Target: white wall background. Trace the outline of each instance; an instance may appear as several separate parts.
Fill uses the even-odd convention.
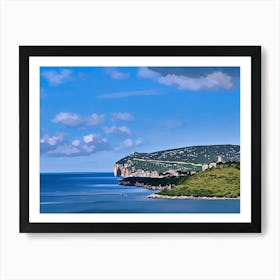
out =
[[[148,1],[52,1],[0,0],[0,30],[1,56],[0,109],[1,119],[0,230],[0,279],[37,279],[224,279],[280,280],[280,233],[279,156],[279,101],[280,4],[278,0],[240,0]],[[263,234],[19,234],[19,213],[18,104],[18,45],[103,45],[262,45],[263,49],[262,85],[263,163],[262,179],[263,195]]]

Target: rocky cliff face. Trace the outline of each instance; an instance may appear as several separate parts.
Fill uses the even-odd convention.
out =
[[[130,172],[124,164],[115,164],[114,167],[114,176],[117,177],[128,177],[130,176]]]
[[[123,178],[132,177],[144,177],[157,178],[161,177],[157,171],[151,170],[143,170],[141,169],[135,170],[135,168],[131,167],[131,164],[126,164],[128,163],[123,164],[119,163],[116,163],[114,166],[114,176],[117,177],[125,177]]]

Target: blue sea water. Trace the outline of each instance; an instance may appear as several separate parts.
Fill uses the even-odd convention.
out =
[[[43,213],[240,213],[240,200],[179,200],[157,199],[149,199],[147,196],[156,192],[155,190],[150,190],[143,188],[131,186],[122,186],[118,185],[119,178],[114,177],[113,173],[41,173],[40,178],[40,212]]]

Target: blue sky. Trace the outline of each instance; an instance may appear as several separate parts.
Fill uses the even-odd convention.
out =
[[[51,172],[112,171],[114,163],[121,158],[135,151],[140,152],[150,152],[167,149],[195,145],[228,144],[240,144],[240,112],[239,67],[40,67],[40,124],[41,172]]]

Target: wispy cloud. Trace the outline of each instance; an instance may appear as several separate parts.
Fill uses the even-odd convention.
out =
[[[68,127],[75,127],[80,125],[81,123],[82,125],[83,119],[78,114],[67,112],[60,112],[60,113],[56,115],[54,119],[51,121],[54,123],[60,123]]]
[[[103,129],[106,134],[121,135],[130,135],[131,133],[130,129],[125,126],[118,127],[116,126],[112,126],[110,127],[104,127]]]
[[[118,121],[132,121],[134,119],[133,115],[129,114],[131,113],[123,112],[117,112],[115,113],[111,113],[111,119],[113,122]]]
[[[139,67],[137,73],[138,77],[154,80],[156,80],[162,76],[157,72],[152,70],[147,67]]]
[[[105,114],[101,114],[99,115],[95,113],[91,114],[90,116],[84,117],[81,116],[75,113],[67,112],[60,112],[60,113],[56,115],[54,119],[51,121],[54,123],[59,123],[64,125],[67,127],[89,126],[96,126],[101,124],[105,122]]]
[[[220,71],[215,71],[211,73],[204,76],[196,77],[191,77],[184,75],[168,74],[163,76],[157,72],[146,67],[140,67],[138,70],[138,76],[142,78],[150,79],[161,84],[168,86],[173,86],[177,87],[177,89],[181,90],[200,91],[198,90],[205,91],[217,90],[223,88],[227,90],[231,89],[234,85],[233,78],[229,75]]]
[[[99,98],[112,99],[113,99],[129,97],[134,96],[144,96],[157,95],[160,93],[154,90],[140,90],[138,91],[129,91],[121,92],[107,93],[96,96]]]
[[[57,71],[53,70],[48,71],[48,70],[42,72],[41,74],[43,78],[45,78],[50,86],[57,86],[66,82],[70,81],[72,76],[72,71],[68,69],[62,69]]]
[[[90,126],[95,126],[101,124],[105,122],[105,114],[101,114],[99,115],[95,113],[93,113],[93,114],[86,118],[86,124]]]
[[[123,141],[121,145],[122,148],[129,148],[133,146],[133,140],[131,139],[127,139]]]
[[[120,80],[124,80],[129,78],[129,73],[122,72],[117,69],[118,68],[112,67],[105,67],[105,73],[109,75],[112,79]]]
[[[137,138],[135,141],[135,145],[137,146],[141,145],[144,141],[144,139],[142,138]]]
[[[49,151],[47,154],[51,156],[76,156],[80,155],[80,149],[79,149],[76,147],[68,144],[64,144],[57,147],[53,150]]]
[[[185,121],[177,120],[168,120],[164,122],[164,127],[168,128],[169,129],[175,129],[183,127],[187,124],[186,123]]]
[[[141,138],[137,138],[139,139],[134,140],[130,138],[129,138],[127,139],[126,139],[119,144],[115,149],[116,151],[128,149],[138,146],[140,146],[143,142],[144,140]]]

